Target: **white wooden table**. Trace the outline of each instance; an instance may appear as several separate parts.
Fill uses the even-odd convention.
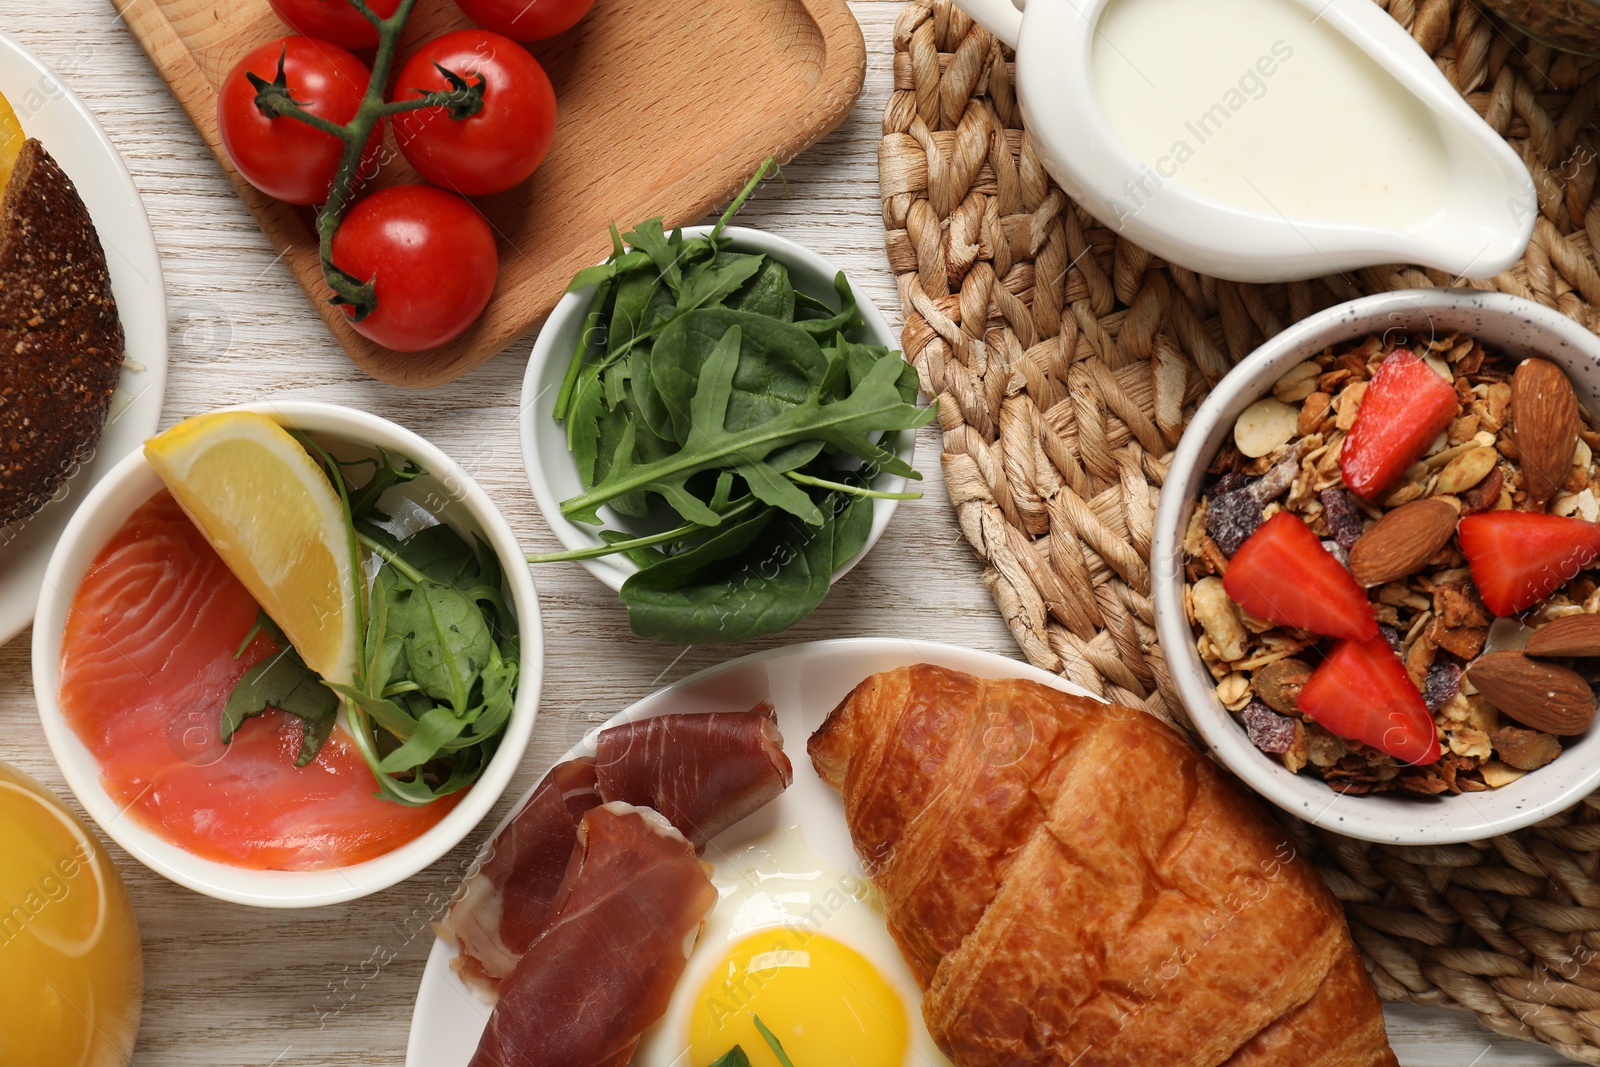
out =
[[[465,464],[499,504],[529,552],[559,547],[539,516],[523,474],[515,423],[528,339],[443,389],[412,393],[377,383],[356,370],[333,341],[106,0],[0,0],[0,28],[43,59],[88,103],[123,154],[144,197],[162,257],[170,308],[172,360],[162,426],[220,405],[272,396],[334,400],[385,415],[425,435]],[[433,935],[428,927],[479,839],[476,835],[444,861],[400,886],[358,902],[306,912],[273,912],[219,903],[168,883],[111,846],[133,899],[143,935],[147,988],[142,1031],[134,1061],[140,1067],[400,1065],[419,976]],[[837,587],[818,611],[782,638],[738,649],[657,645],[632,637],[617,599],[576,564],[542,566],[535,574],[545,620],[546,668],[539,718],[525,765],[486,827],[588,728],[662,685],[740,653],[782,643],[843,636],[913,635],[1018,656],[948,508],[939,475],[936,429],[929,426],[918,443],[917,466],[927,474],[925,499],[903,504],[879,547]],[[766,187],[739,220],[801,241],[843,265],[894,322],[900,321],[894,286],[885,260],[876,171],[879,122],[891,83],[891,30],[900,0],[854,0],[870,48],[866,94],[845,125],[786,169],[791,196]],[[1553,1052],[1491,1036],[1463,1012],[1391,1007],[1390,1033],[1403,1064],[1445,1067],[1566,1063]],[[69,797],[38,728],[29,678],[29,630],[0,650],[0,756]]]

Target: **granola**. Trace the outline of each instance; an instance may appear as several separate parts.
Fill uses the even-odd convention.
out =
[[[1256,747],[1291,770],[1321,777],[1333,790],[1354,795],[1397,792],[1426,796],[1498,789],[1559,757],[1563,744],[1551,722],[1587,727],[1582,690],[1600,676],[1600,630],[1573,626],[1573,640],[1543,643],[1579,655],[1541,656],[1509,664],[1535,678],[1558,675],[1579,705],[1555,717],[1537,706],[1538,693],[1520,694],[1502,682],[1493,705],[1473,682],[1473,667],[1491,652],[1518,656],[1532,634],[1551,620],[1600,612],[1600,526],[1594,526],[1594,543],[1562,557],[1570,566],[1534,591],[1491,566],[1499,542],[1481,533],[1491,526],[1503,538],[1507,517],[1468,525],[1467,516],[1502,512],[1536,516],[1511,533],[1536,556],[1548,526],[1549,538],[1576,537],[1587,546],[1588,531],[1600,519],[1600,436],[1553,363],[1530,359],[1523,364],[1461,332],[1433,338],[1376,335],[1331,348],[1285,372],[1268,396],[1242,414],[1233,438],[1208,467],[1210,483],[1185,532],[1187,607],[1199,654],[1218,686],[1218,695]],[[1345,633],[1331,638],[1250,612],[1224,586],[1229,563],[1280,512],[1299,518],[1334,560],[1368,579],[1364,594],[1383,640],[1386,639],[1415,693],[1404,697],[1431,718],[1434,732],[1425,763],[1404,759],[1341,733],[1301,705],[1301,692],[1336,646],[1361,640]],[[1444,428],[1422,449],[1401,455],[1404,467],[1375,473],[1365,453],[1391,458],[1372,445],[1377,414],[1357,429],[1363,402],[1394,388],[1372,388],[1380,369],[1421,360],[1454,390],[1435,423]],[[1345,447],[1353,431],[1367,437],[1358,477]],[[1522,456],[1571,457],[1555,462],[1541,458],[1536,474],[1524,470]],[[1365,537],[1386,516],[1393,516],[1379,539]],[[1551,524],[1547,515],[1582,521]]]

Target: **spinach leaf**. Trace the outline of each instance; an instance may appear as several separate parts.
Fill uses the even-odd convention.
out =
[[[704,309],[680,316],[668,325],[657,339],[651,359],[651,380],[671,422],[671,435],[678,443],[686,443],[690,432],[692,399],[713,349],[732,330],[739,330],[739,348],[723,428],[735,431],[759,425],[817,395],[827,369],[827,359],[813,338],[797,326],[747,312],[718,309]]]
[[[724,303],[729,309],[761,315],[783,322],[793,323],[795,317],[795,293],[786,267],[781,262],[765,256],[763,267]]]
[[[254,665],[235,683],[222,712],[219,731],[222,742],[229,743],[245,720],[262,714],[271,706],[302,720],[302,741],[295,765],[301,768],[314,760],[330,734],[336,718],[339,704],[337,696],[324,685],[320,676],[308,668],[291,646],[284,642],[281,651]]]
[[[787,513],[777,513],[761,533],[736,557],[713,561],[686,575],[667,570],[665,563],[635,573],[622,586],[621,597],[628,610],[631,629],[640,636],[683,643],[732,643],[781,632],[807,616],[825,598],[832,576],[836,527],[827,509],[822,524],[814,527]]]
[[[404,655],[412,679],[427,695],[438,701],[448,701],[458,714],[466,712],[471,691],[489,658],[493,643],[490,627],[474,601],[456,587],[431,580],[417,584],[397,573],[392,576],[392,592],[388,598],[388,631],[402,635]]]
[[[709,260],[697,265],[688,272],[678,293],[675,311],[681,313],[720,302],[737,291],[762,268],[765,257],[757,254],[718,252]]]

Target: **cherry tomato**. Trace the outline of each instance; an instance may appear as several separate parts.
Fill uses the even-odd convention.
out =
[[[556,98],[550,82],[539,63],[521,45],[501,35],[481,30],[462,30],[427,42],[405,65],[395,81],[394,100],[416,99],[417,91],[443,91],[452,88],[438,67],[442,66],[474,85],[480,76],[485,82],[482,108],[477,114],[455,120],[443,106],[399,113],[391,119],[400,151],[426,180],[467,196],[489,195],[511,188],[531,175],[548,153],[556,125]]]
[[[577,24],[593,8],[594,0],[457,0],[457,4],[466,16],[485,29],[522,41],[541,40],[560,34]]]
[[[218,97],[220,136],[231,160],[246,180],[266,194],[297,205],[325,202],[344,148],[342,141],[291,116],[267,117],[256,104],[257,91],[246,76],[248,71],[272,83],[282,56],[287,84],[294,100],[314,115],[342,125],[354,117],[367,88],[371,72],[356,56],[338,46],[298,35],[271,42],[249,53],[229,74]],[[382,133],[376,129],[368,153],[375,152]]]
[[[362,321],[350,323],[357,332],[383,346],[398,351],[419,351],[446,344],[464,332],[486,307],[496,281],[498,258],[491,228],[481,214],[463,198],[430,186],[408,185],[381,190],[357,203],[346,215],[332,242],[333,263],[357,279],[373,281],[377,308]]]
[[[326,40],[351,50],[375,48],[379,42],[378,30],[347,0],[268,0],[281,20],[298,33]],[[401,0],[368,0],[368,6],[378,17],[387,18],[393,15]]]

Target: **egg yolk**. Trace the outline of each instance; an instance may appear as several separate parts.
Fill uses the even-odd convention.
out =
[[[711,972],[695,1000],[689,1028],[690,1067],[707,1067],[738,1044],[755,1067],[779,1067],[780,1062],[755,1026],[756,1017],[777,1038],[793,1064],[835,1067],[903,1067],[908,1047],[906,1009],[895,991],[863,955],[833,939],[804,929],[776,928],[757,932],[736,943]]]

